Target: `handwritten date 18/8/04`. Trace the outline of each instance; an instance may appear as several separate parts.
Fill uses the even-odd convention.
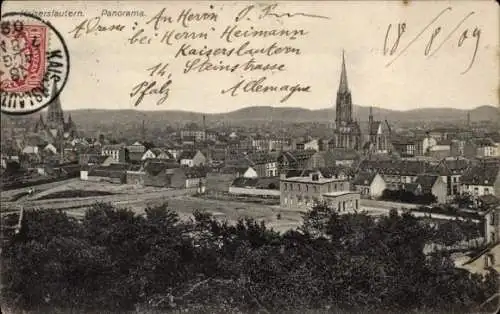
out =
[[[476,59],[481,33],[481,29],[477,27],[473,29],[463,28],[460,31],[460,35],[456,34],[457,30],[462,26],[467,19],[476,12],[470,12],[464,17],[445,35],[442,34],[443,28],[440,24],[436,26],[436,21],[447,12],[453,10],[450,6],[443,10],[432,20],[401,49],[399,47],[401,40],[406,37],[407,29],[407,25],[405,22],[397,24],[394,30],[393,25],[389,24],[385,35],[383,51],[384,55],[395,56],[391,61],[386,64],[386,68],[391,65],[417,41],[422,38],[427,31],[432,28],[430,35],[427,35],[427,40],[424,49],[424,56],[428,58],[434,56],[448,40],[455,35],[456,39],[456,44],[455,49],[460,49],[469,40],[473,40],[475,45],[471,57],[469,64],[461,74],[467,73],[473,65]]]
[[[143,81],[133,87],[130,96],[133,100],[135,108],[140,104],[141,104],[145,97],[148,96],[156,95],[160,98],[156,102],[157,105],[161,105],[166,101],[169,96],[170,92],[170,88],[172,84],[172,74],[167,72],[167,69],[169,65],[168,63],[160,63],[146,70],[149,72],[149,76],[153,78],[153,79]]]

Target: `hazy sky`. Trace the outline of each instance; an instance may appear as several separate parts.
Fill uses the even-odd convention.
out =
[[[93,1],[7,2],[3,4],[2,12],[15,11],[82,11],[83,16],[71,17],[46,17],[62,34],[70,51],[71,69],[69,80],[61,95],[63,109],[95,108],[157,110],[175,109],[205,112],[225,112],[253,105],[266,105],[315,109],[333,106],[339,82],[342,50],[345,50],[349,86],[355,104],[404,110],[422,107],[453,107],[466,109],[488,104],[499,105],[499,7],[494,1],[414,2],[404,5],[400,1],[322,2],[304,1],[280,2],[274,13],[304,13],[324,16],[329,19],[300,16],[277,18],[270,15],[257,22],[257,14],[250,15],[251,20],[236,23],[234,19],[237,13],[254,2],[205,1],[199,2],[150,1],[146,2]],[[173,57],[184,42],[195,47],[228,48],[241,46],[246,40],[250,40],[250,47],[264,48],[275,42],[281,46],[289,46],[300,49],[301,55],[255,56],[256,61],[262,63],[284,63],[286,71],[262,72],[223,71],[182,74],[185,64],[196,57]],[[161,105],[156,105],[161,95],[146,95],[138,107],[134,107],[130,94],[134,86],[144,81],[151,81],[146,70],[161,62],[170,64],[166,71],[172,74],[169,96]],[[310,92],[296,92],[286,102],[280,103],[286,92],[253,93],[240,92],[235,98],[220,92],[243,80],[249,81],[263,76],[268,85],[293,85],[310,86]],[[286,38],[240,38],[229,44],[219,37],[225,28],[236,24],[239,29],[304,29],[308,34],[294,40]],[[166,30],[208,32],[208,40],[180,40],[171,45],[160,43],[158,39]],[[218,20],[193,23],[187,29],[177,22],[177,17],[183,9],[190,9],[194,12],[215,12]],[[71,31],[86,20],[99,16],[101,27],[116,24],[124,25],[123,31],[91,32],[92,26],[83,29],[77,39]],[[384,40],[389,23],[392,27],[387,46],[392,47],[399,24],[404,22],[407,26],[394,56],[383,55]],[[145,17],[114,17],[102,16],[102,10],[144,10]],[[151,44],[130,44],[128,40],[139,28],[145,28],[144,33],[156,37]],[[159,23],[158,31],[145,24],[163,8],[167,9],[163,16],[172,15],[173,23]],[[213,63],[235,64],[248,62],[249,56],[211,57]],[[434,29],[441,27],[431,46],[430,53],[465,19],[431,58],[424,54]],[[421,34],[393,64],[385,66],[420,33]],[[470,66],[479,34],[479,40],[475,60],[467,73],[460,74]],[[429,28],[423,30],[440,12],[444,12]],[[466,29],[467,38],[460,43],[461,36]],[[163,77],[157,80],[160,85],[167,79]]]

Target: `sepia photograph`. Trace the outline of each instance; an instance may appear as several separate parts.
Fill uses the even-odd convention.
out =
[[[1,153],[0,185],[0,314],[175,314],[180,313],[279,314],[392,314],[499,313],[500,303],[500,5],[495,0],[431,1],[308,1],[182,1],[6,0],[1,3],[0,38]]]

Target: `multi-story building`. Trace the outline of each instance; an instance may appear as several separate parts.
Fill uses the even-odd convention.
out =
[[[120,144],[117,144],[113,145],[106,145],[102,146],[101,151],[101,155],[106,156],[111,156],[115,162],[126,162],[126,157],[127,151],[124,146],[124,145]]]
[[[290,151],[282,152],[278,158],[278,166],[280,172],[290,170],[303,169],[307,169],[311,170],[315,168],[325,167],[325,162],[323,154],[314,150],[304,150],[302,151]]]
[[[395,152],[396,152],[402,157],[413,157],[417,155],[417,144],[415,139],[407,138],[396,138],[392,140],[392,146]]]
[[[471,272],[484,274],[490,270],[494,270],[497,274],[500,270],[500,205],[495,208],[493,208],[484,213],[484,230],[486,247],[477,254],[478,255],[473,256],[460,266],[461,267]]]
[[[253,167],[256,171],[259,177],[269,177],[278,176],[278,153],[260,152],[259,153],[255,153],[245,156],[244,159],[248,160],[248,165]]]
[[[305,209],[309,208],[315,204],[324,201],[324,196],[329,193],[348,192],[350,191],[349,179],[345,174],[341,172],[325,174],[320,171],[307,171],[301,175],[288,177],[284,174],[280,174],[280,203],[282,207],[297,209]],[[354,193],[357,197],[359,200],[359,193]],[[355,196],[351,196],[351,198],[355,198]],[[341,201],[346,201],[346,198]]]
[[[489,163],[486,161],[482,161],[481,163],[470,168],[461,178],[461,192],[477,197],[488,195],[500,196],[500,163],[494,162]]]
[[[296,144],[296,149],[299,150],[310,150],[319,151],[319,144],[317,139],[313,139],[311,140],[306,140]]]
[[[196,151],[183,151],[180,156],[179,158],[179,162],[181,165],[189,167],[202,166],[207,164],[207,160],[205,156],[201,153],[202,152],[198,150]]]
[[[470,161],[464,158],[454,157],[449,157],[441,160],[432,168],[428,171],[432,173],[439,174],[447,186],[447,195],[451,198],[459,194],[461,190],[461,179],[463,174],[471,167]]]
[[[489,138],[482,138],[471,140],[465,143],[464,148],[464,155],[470,158],[477,157],[493,157],[497,156],[498,150],[497,144],[493,140]]]
[[[367,172],[378,172],[383,178],[386,183],[388,189],[394,190],[401,189],[404,184],[415,183],[419,174],[426,173],[429,167],[428,163],[423,160],[364,160],[359,164],[358,169]]]

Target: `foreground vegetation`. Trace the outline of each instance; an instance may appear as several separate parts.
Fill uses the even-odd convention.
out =
[[[399,215],[394,212],[378,220],[363,213],[340,215],[321,205],[306,214],[299,230],[280,234],[251,219],[244,219],[233,225],[218,221],[208,214],[196,211],[192,221],[184,222],[165,205],[146,209],[145,217],[107,204],[96,204],[79,222],[62,212],[50,211],[31,211],[25,213],[21,230],[18,234],[6,234],[8,241],[2,250],[2,302],[14,308],[40,313],[47,309],[61,309],[61,313],[78,310],[83,313],[112,311],[121,313],[188,310],[199,313],[277,313],[303,313],[307,310],[316,310],[320,313],[361,312],[475,312],[492,310],[480,305],[497,291],[498,279],[495,274],[473,275],[456,268],[445,252],[429,256],[423,255],[423,247],[436,232],[410,214]],[[11,216],[7,224],[15,225],[17,219]]]

